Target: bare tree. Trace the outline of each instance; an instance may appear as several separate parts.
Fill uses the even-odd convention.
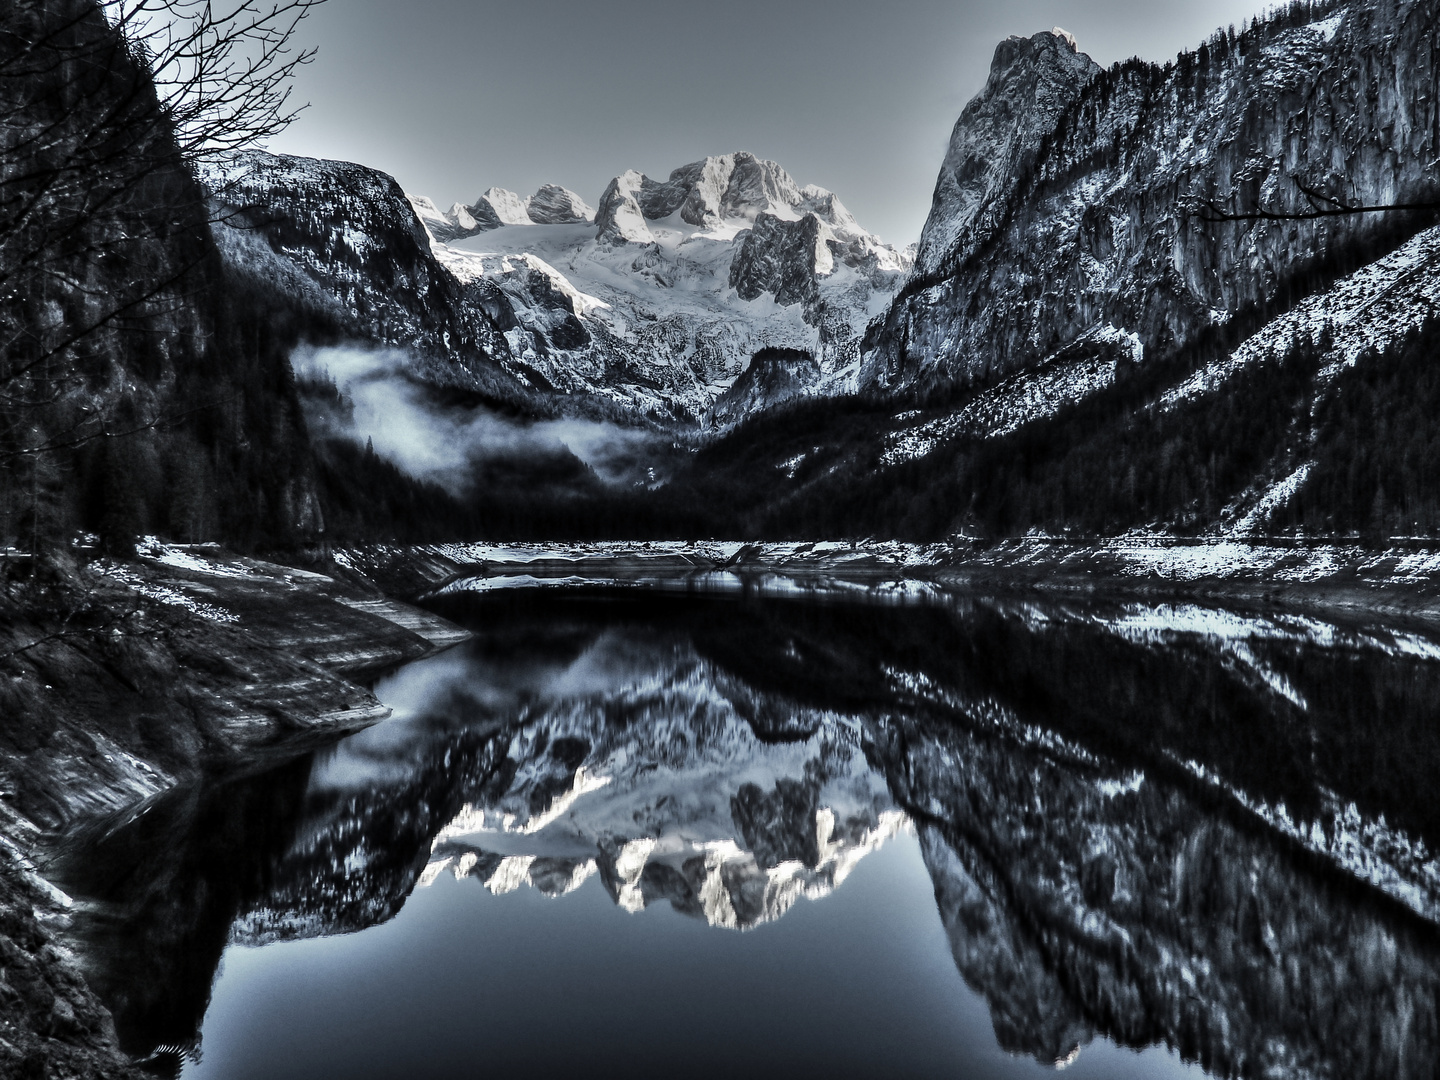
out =
[[[297,69],[313,60],[316,50],[295,49],[294,40],[300,25],[323,0],[276,0],[270,3],[242,0],[218,7],[210,0],[102,0],[108,19],[146,66],[181,156],[190,163],[209,161],[267,140],[291,124],[303,107],[291,107],[292,79]]]
[[[194,322],[195,269],[207,260],[208,194],[196,179],[200,168],[279,133],[299,112],[290,102],[292,76],[315,52],[294,47],[297,29],[322,0],[237,0],[218,6],[209,0],[7,0],[0,12],[0,490],[0,513],[27,504],[32,548],[39,533],[45,458],[92,440],[148,430],[167,419],[159,409],[118,409],[136,382],[117,359],[120,337],[151,334],[130,352],[164,354],[172,337],[204,333]]]
[[[1291,176],[1292,181],[1304,200],[1305,206],[1292,210],[1258,207],[1251,209],[1236,208],[1234,198],[1225,205],[1214,199],[1201,199],[1192,215],[1205,222],[1271,221],[1312,220],[1399,211],[1427,211],[1440,210],[1440,200],[1431,200],[1377,204],[1364,204],[1320,189],[1308,184],[1297,176]]]

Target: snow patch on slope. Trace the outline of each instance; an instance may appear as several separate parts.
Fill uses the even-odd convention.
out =
[[[1295,341],[1328,342],[1329,346],[1319,381],[1322,387],[1368,352],[1390,349],[1429,317],[1440,314],[1440,226],[1419,234],[1396,251],[1362,268],[1327,291],[1306,298],[1287,314],[1276,319],[1226,357],[1220,358],[1161,396],[1158,403],[1167,410],[1199,396],[1218,392],[1227,382],[1248,367],[1282,357]]]
[[[891,466],[928,455],[943,443],[963,435],[983,439],[1001,437],[1029,423],[1055,415],[1061,410],[1112,385],[1120,365],[1113,355],[1085,355],[1068,359],[1057,356],[1045,360],[1037,370],[1016,373],[985,391],[953,413],[891,435],[881,456],[881,463]],[[1106,345],[1117,347],[1132,363],[1143,359],[1144,349],[1137,335],[1109,326],[1101,326],[1081,337],[1066,353],[1077,346]]]

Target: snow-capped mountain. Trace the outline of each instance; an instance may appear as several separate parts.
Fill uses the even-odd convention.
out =
[[[471,206],[455,202],[448,212],[441,211],[430,198],[422,196],[408,196],[416,213],[433,238],[444,242],[504,226],[533,224],[552,225],[589,223],[595,221],[595,212],[576,193],[555,185],[543,185],[533,196],[523,199],[516,193],[497,187],[488,188]]]
[[[1297,4],[1214,37],[1164,66],[1135,60],[1101,71],[1062,30],[1001,42],[987,84],[957,122],[911,273],[886,313],[867,328],[858,383],[873,406],[845,426],[822,406],[698,457],[692,474],[705,499],[738,483],[751,488],[732,510],[751,528],[833,536],[886,534],[902,521],[916,538],[1074,531],[1095,536],[1133,529],[1233,536],[1300,527],[1332,536],[1364,529],[1409,536],[1440,524],[1417,432],[1432,412],[1423,358],[1436,336],[1440,281],[1433,212],[1343,212],[1346,205],[1440,204],[1433,154],[1440,107],[1433,90],[1440,71],[1423,6],[1384,2]],[[1379,427],[1356,418],[1382,412],[1392,418]]]
[[[539,395],[562,410],[642,417],[666,423],[721,422],[712,406],[765,348],[804,356],[794,393],[853,385],[864,326],[887,307],[911,260],[861,228],[835,195],[818,187],[799,187],[780,166],[744,153],[715,157],[678,169],[663,183],[630,171],[611,182],[594,210],[576,193],[548,184],[528,198],[492,187],[473,203],[442,212],[429,198],[401,195],[392,178],[359,165],[251,153],[212,174],[209,181],[230,209],[214,229],[231,268],[326,313],[356,335],[414,352],[418,377],[443,385],[482,383],[488,392]],[[740,418],[733,400],[723,419]]]
[[[864,230],[834,194],[814,186],[801,187],[778,165],[743,152],[685,165],[660,182],[630,170],[610,182],[593,214],[577,195],[551,185],[525,201],[492,188],[474,205],[438,215],[429,199],[410,199],[432,236],[435,256],[464,283],[498,286],[514,316],[502,323],[513,356],[534,381],[569,394],[596,394],[655,416],[724,421],[735,412],[714,413],[713,404],[766,348],[809,356],[796,392],[822,392],[854,385],[859,340],[871,318],[883,311],[909,265],[909,258]]]
[[[1440,512],[1416,448],[1389,462],[1352,460],[1358,438],[1346,394],[1373,394],[1349,374],[1367,356],[1398,364],[1438,311],[1432,217],[1421,213],[1314,213],[1327,197],[1367,206],[1433,200],[1437,62],[1420,9],[1402,1],[1330,2],[1290,6],[1162,65],[1133,60],[1103,71],[1061,30],[1001,42],[985,87],[958,118],[914,259],[867,234],[832,193],[798,184],[777,165],[740,152],[692,163],[659,180],[631,171],[614,178],[594,204],[551,184],[527,198],[496,188],[447,212],[359,166],[260,158],[243,198],[271,208],[272,219],[227,238],[230,261],[301,296],[316,295],[360,334],[413,351],[421,378],[525,397],[531,407],[628,419],[721,442],[665,476],[688,503],[711,508],[725,531],[833,536],[985,534],[1133,529],[1246,534],[1304,521],[1314,530],[1412,530]],[[741,427],[749,417],[800,398],[784,425]],[[832,397],[859,390],[859,400],[832,407]],[[1301,217],[1243,216],[1262,209]]]

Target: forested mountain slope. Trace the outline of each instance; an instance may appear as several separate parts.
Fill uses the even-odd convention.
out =
[[[89,529],[122,548],[139,532],[161,532],[195,541],[221,536],[239,543],[302,543],[322,528],[306,437],[287,364],[293,329],[244,286],[229,281],[210,239],[207,197],[183,157],[143,61],[124,44],[92,0],[16,0],[0,16],[0,336],[0,546],[44,547]]]

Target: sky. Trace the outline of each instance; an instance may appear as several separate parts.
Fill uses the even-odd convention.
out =
[[[710,155],[746,150],[778,162],[801,184],[817,184],[835,192],[864,227],[899,247],[919,238],[951,130],[964,105],[984,84],[996,44],[1007,36],[1064,27],[1103,66],[1133,56],[1164,62],[1218,28],[1259,14],[1263,0],[711,0],[703,4],[676,0],[507,0],[327,0],[302,28],[302,42],[320,53],[297,77],[293,101],[310,103],[298,121],[269,144],[273,151],[354,161],[388,172],[411,194],[431,196],[441,206],[472,202],[490,185],[529,195],[546,182],[569,187],[593,206],[611,178],[631,168],[662,179],[674,168]]]

